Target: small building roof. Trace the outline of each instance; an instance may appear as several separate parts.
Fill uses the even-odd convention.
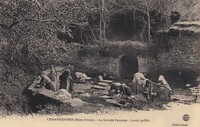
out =
[[[178,22],[171,26],[169,30],[169,32],[172,31],[176,31],[179,32],[177,31],[192,33],[190,32],[196,33],[200,33],[200,21],[181,21],[183,22]]]

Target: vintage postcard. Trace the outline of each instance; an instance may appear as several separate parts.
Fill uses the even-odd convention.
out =
[[[0,0],[0,127],[7,127],[93,127],[98,126],[113,127],[200,127],[200,121],[200,18],[200,0]]]

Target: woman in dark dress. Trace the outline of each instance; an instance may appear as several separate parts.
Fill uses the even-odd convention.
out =
[[[59,90],[60,89],[65,89],[69,92],[72,93],[70,92],[74,92],[74,90],[73,81],[72,83],[73,80],[71,76],[70,77],[71,71],[68,69],[66,70],[62,73],[63,74],[59,76],[60,84]]]

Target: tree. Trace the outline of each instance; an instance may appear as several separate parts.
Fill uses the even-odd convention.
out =
[[[7,0],[3,1],[0,1],[0,32],[1,38],[5,39],[7,44],[7,48],[5,56],[7,61],[11,61],[18,65],[23,64],[24,66],[33,65],[37,66],[47,64],[51,62],[56,62],[54,58],[58,57],[56,50],[61,47],[65,44],[57,39],[55,32],[60,31],[71,35],[70,25],[75,24],[82,27],[88,25],[87,17],[88,13],[92,11],[90,9],[93,7],[89,5],[87,0],[70,0],[72,1],[64,0],[50,0],[52,1],[46,0]],[[72,52],[69,49],[68,53]]]
[[[99,25],[100,23],[99,28],[100,26],[100,32],[99,30],[100,34],[100,38],[99,38],[101,43],[105,41],[106,39],[106,20],[105,5],[105,0],[97,0],[99,1],[98,5],[99,3],[99,9],[100,19],[99,23],[100,21]]]

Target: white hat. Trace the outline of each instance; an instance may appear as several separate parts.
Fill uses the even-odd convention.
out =
[[[112,83],[116,85],[114,86],[121,86],[123,84],[119,83]]]
[[[122,86],[126,86],[126,84],[124,83],[121,84]]]
[[[163,75],[160,75],[158,79],[158,81],[161,81],[165,79]]]
[[[163,85],[164,84],[168,84],[163,75],[160,75],[158,79],[158,81],[161,81]]]

